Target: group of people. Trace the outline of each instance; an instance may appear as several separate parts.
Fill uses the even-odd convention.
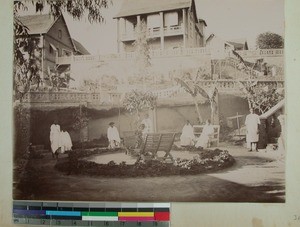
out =
[[[54,122],[50,127],[50,141],[51,149],[53,157],[56,156],[57,159],[58,157],[58,156],[61,152],[62,154],[68,151],[72,150],[72,141],[70,136],[68,132],[60,129],[62,128],[60,126],[57,122],[58,121],[54,121]]]
[[[209,144],[210,137],[213,135],[214,131],[213,125],[212,125],[210,120],[207,120],[205,126],[204,124],[202,132],[199,138],[196,138],[194,134],[194,129],[190,122],[188,120],[182,129],[182,133],[180,138],[181,146],[194,146],[197,148],[207,148]],[[246,116],[245,124],[247,132],[246,133],[246,137],[247,147],[251,153],[251,151],[258,151],[258,147],[257,146],[259,138],[259,129],[258,127],[260,123],[260,120],[258,115],[254,113],[254,111],[251,107],[250,112],[251,113]]]
[[[108,148],[112,149],[120,147],[121,140],[117,127],[116,127],[114,122],[110,122],[107,131],[107,135],[108,141],[109,143]],[[139,130],[138,130],[141,134],[141,138],[143,141],[146,137],[147,133],[152,133],[153,131],[153,126],[151,118],[150,120],[149,114],[146,114],[144,118],[139,126]]]
[[[211,136],[213,135],[214,131],[213,125],[212,125],[210,120],[208,119],[203,127],[202,133],[201,134],[199,138],[195,137],[194,133],[194,129],[189,120],[188,122],[188,119],[182,130],[182,133],[180,137],[180,145],[184,147],[193,146],[197,148],[207,148],[209,145],[209,141]]]
[[[191,146],[198,148],[207,148],[211,137],[214,133],[214,129],[212,124],[210,120],[208,119],[203,127],[201,135],[197,138],[194,133],[194,129],[189,120],[187,120],[182,130],[182,133],[180,137],[180,145],[184,147]],[[58,158],[59,153],[63,153],[72,149],[72,141],[70,136],[68,132],[61,129],[60,125],[55,120],[50,129],[50,139],[52,154]],[[245,123],[247,131],[246,137],[247,145],[250,151],[257,150],[257,145],[259,137],[258,125],[260,124],[259,116],[254,113],[253,109],[250,109],[250,114],[247,114]],[[107,136],[109,143],[108,148],[112,148],[111,149],[120,147],[121,139],[117,128],[114,122],[110,122],[107,131]],[[153,125],[151,120],[148,114],[146,114],[140,125],[139,130],[141,133],[141,140],[145,139],[147,134],[153,132]]]
[[[183,147],[193,146],[197,148],[208,148],[210,140],[214,133],[214,128],[209,119],[208,119],[203,127],[200,137],[196,137],[194,133],[194,129],[189,120],[187,120],[182,130],[182,133],[180,137],[180,145]],[[246,137],[247,145],[247,149],[248,147],[250,152],[254,150],[257,151],[257,145],[259,136],[258,131],[258,126],[260,123],[259,116],[253,112],[253,109],[250,109],[250,114],[247,115],[245,123],[247,131]],[[120,147],[121,139],[117,128],[114,123],[115,122],[110,122],[107,132],[107,136],[109,143],[109,148],[115,148]],[[148,114],[146,114],[144,119],[141,123],[139,129],[142,142],[148,133],[153,133],[153,125],[151,120]]]

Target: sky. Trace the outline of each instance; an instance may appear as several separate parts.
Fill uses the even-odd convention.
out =
[[[206,37],[213,33],[221,38],[225,40],[242,39],[246,39],[250,48],[254,50],[256,37],[261,33],[269,31],[284,36],[284,0],[195,0],[198,17],[205,20],[207,24],[206,33]],[[101,54],[116,53],[117,49],[117,27],[116,22],[113,18],[119,11],[123,0],[113,0],[113,5],[102,11],[107,21],[103,24],[91,24],[85,19],[78,21],[67,15],[65,15],[66,22],[69,28],[72,37],[82,43],[91,54]]]

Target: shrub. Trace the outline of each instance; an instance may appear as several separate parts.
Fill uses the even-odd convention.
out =
[[[197,174],[212,171],[216,171],[233,165],[234,161],[233,157],[225,149],[225,151],[217,149],[211,150],[196,151],[195,156],[192,160],[184,159],[178,159],[174,160],[174,163],[168,163],[157,160],[149,159],[151,160],[145,160],[141,159],[132,165],[127,165],[124,161],[118,164],[112,161],[106,164],[98,164],[94,162],[81,159],[87,156],[97,154],[102,154],[111,150],[105,149],[96,149],[94,150],[80,150],[69,153],[69,158],[68,163],[62,162],[57,163],[55,167],[61,171],[70,174],[81,174],[93,176],[121,177],[149,177],[158,176],[181,175]]]

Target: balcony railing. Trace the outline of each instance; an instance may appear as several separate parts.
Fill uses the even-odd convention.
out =
[[[284,49],[260,49],[258,50],[247,50],[237,51],[241,57],[245,58],[257,57],[282,57],[284,54]]]
[[[89,55],[69,56],[59,57],[55,60],[57,64],[70,64],[73,62],[85,62],[100,61],[110,59],[115,59],[120,58],[131,59],[136,57],[135,52],[126,52],[122,53],[107,55]],[[199,48],[181,48],[161,50],[159,49],[150,51],[150,57],[183,56],[187,56],[208,55],[212,52],[207,48],[197,47]],[[283,49],[267,49],[265,50],[254,50],[236,51],[244,58],[249,58],[253,57],[257,58],[262,57],[283,57],[284,51]],[[226,53],[225,57],[229,57],[233,54],[229,51],[225,51]]]
[[[131,32],[123,33],[121,36],[121,41],[132,41],[136,39],[136,35],[134,31],[129,31]]]
[[[165,36],[176,35],[182,35],[184,33],[183,28],[182,26],[174,26],[170,27],[165,27],[164,30],[164,34]]]
[[[46,103],[64,103],[66,102],[71,103],[92,102],[99,102],[101,97],[100,93],[95,93],[83,92],[77,91],[79,92],[73,91],[69,92],[63,91],[33,91],[35,92],[30,92],[25,94],[23,98],[23,102],[37,103],[41,102]]]
[[[66,103],[76,105],[83,103],[94,105],[109,105],[116,106],[121,104],[121,98],[126,91],[102,92],[90,93],[92,92],[70,91],[56,91],[52,92],[46,91],[40,91],[36,92],[30,92],[26,94],[23,99],[23,103],[32,103],[57,104],[61,104]],[[233,93],[240,94],[241,92],[238,82],[245,83],[248,81],[246,80],[218,80],[216,84],[219,92]],[[156,90],[152,91],[159,99],[174,99],[174,96],[179,93],[186,93],[180,86],[175,86],[169,88]],[[275,86],[278,88],[284,88],[284,80],[258,80],[257,86],[263,88],[267,86]],[[198,83],[200,87],[206,88],[210,87],[217,81],[213,80],[203,80]]]
[[[161,29],[159,28],[148,28],[147,32],[147,36],[148,38],[152,38],[161,36]]]
[[[182,35],[183,33],[183,27],[179,25],[180,26],[174,26],[164,27],[163,30],[163,34],[160,27],[154,28],[148,28],[147,31],[147,37],[150,38],[160,37],[161,35],[166,36],[178,35]],[[134,30],[131,30],[124,33],[121,35],[121,41],[132,41],[136,39],[136,35]]]
[[[56,60],[56,64],[69,64],[79,62],[94,62],[112,59],[132,59],[136,57],[136,56],[135,52],[125,52],[123,53],[107,55],[88,55],[70,56],[58,57]],[[210,54],[210,53],[209,49],[205,48],[175,48],[177,49],[156,50],[151,50],[150,52],[150,56],[152,57],[183,56],[190,56],[205,55]]]

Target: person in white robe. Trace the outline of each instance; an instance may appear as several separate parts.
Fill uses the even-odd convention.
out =
[[[61,153],[65,153],[65,151],[69,151],[72,150],[72,141],[70,136],[68,132],[67,131],[63,131],[62,129],[61,134]]]
[[[194,144],[194,139],[195,139],[193,126],[191,124],[188,120],[187,121],[182,130],[182,133],[180,137],[180,142],[181,146],[193,146]]]
[[[109,126],[107,132],[107,136],[109,143],[109,148],[113,148],[112,149],[120,146],[121,139],[120,138],[118,130],[114,125],[114,122],[111,122],[110,124],[109,122]]]
[[[201,134],[197,141],[196,145],[194,146],[197,148],[207,148],[209,144],[210,137],[213,135],[214,131],[213,125],[211,125],[211,121],[208,119],[206,122],[205,126],[204,126]]]
[[[54,153],[57,157],[58,154],[58,151],[61,146],[60,129],[60,125],[58,125],[56,121],[50,126],[50,140],[51,150],[54,158]]]
[[[254,150],[258,151],[257,146],[257,145],[259,138],[259,132],[258,125],[260,124],[260,120],[258,115],[254,113],[253,109],[251,107],[250,111],[250,115],[249,113],[246,117],[245,123],[247,132],[246,137],[247,147],[251,152],[254,148]]]
[[[285,148],[285,118],[283,113],[279,113],[281,114],[277,117],[280,123],[281,128],[280,137],[278,139],[278,150],[282,152],[284,152]]]

